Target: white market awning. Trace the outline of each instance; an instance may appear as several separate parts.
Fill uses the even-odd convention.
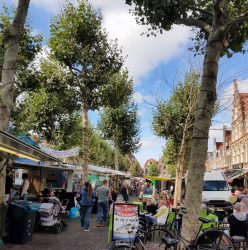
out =
[[[125,176],[126,174],[124,172],[118,171],[108,168],[102,167],[91,165],[89,165],[89,173],[93,174],[98,173],[96,174],[111,175]],[[82,168],[78,168],[74,170],[74,173],[80,173],[78,172],[82,173]]]

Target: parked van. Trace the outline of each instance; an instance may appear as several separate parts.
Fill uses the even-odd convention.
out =
[[[214,171],[210,172],[205,172],[204,176],[202,198],[203,202],[207,202],[212,200],[215,201],[220,200],[225,201],[229,201],[230,193],[230,188],[226,179],[223,173],[221,172]]]

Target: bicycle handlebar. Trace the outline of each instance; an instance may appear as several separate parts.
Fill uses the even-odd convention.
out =
[[[181,207],[179,208],[172,208],[172,212],[178,213],[187,214],[187,211],[185,207]]]

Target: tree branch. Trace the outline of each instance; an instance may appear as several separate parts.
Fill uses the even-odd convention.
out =
[[[187,18],[181,18],[177,20],[176,19],[175,24],[183,24],[187,26],[197,27],[204,30],[205,32],[209,34],[211,30],[211,26],[205,22],[197,19]]]
[[[213,15],[213,13],[207,10],[206,10],[199,8],[196,7],[191,5],[186,6],[191,10],[193,11],[197,11],[203,14],[209,15],[211,18]]]
[[[231,20],[227,25],[226,30],[227,30],[233,25],[243,23],[246,21],[248,21],[248,10],[245,14],[244,12],[244,15],[237,17]]]

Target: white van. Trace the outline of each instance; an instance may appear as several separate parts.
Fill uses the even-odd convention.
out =
[[[225,201],[229,201],[230,193],[230,189],[227,181],[223,173],[221,172],[213,171],[211,172],[205,172],[204,176],[203,185],[202,199],[203,201],[204,202],[212,200],[214,201],[220,200]]]

